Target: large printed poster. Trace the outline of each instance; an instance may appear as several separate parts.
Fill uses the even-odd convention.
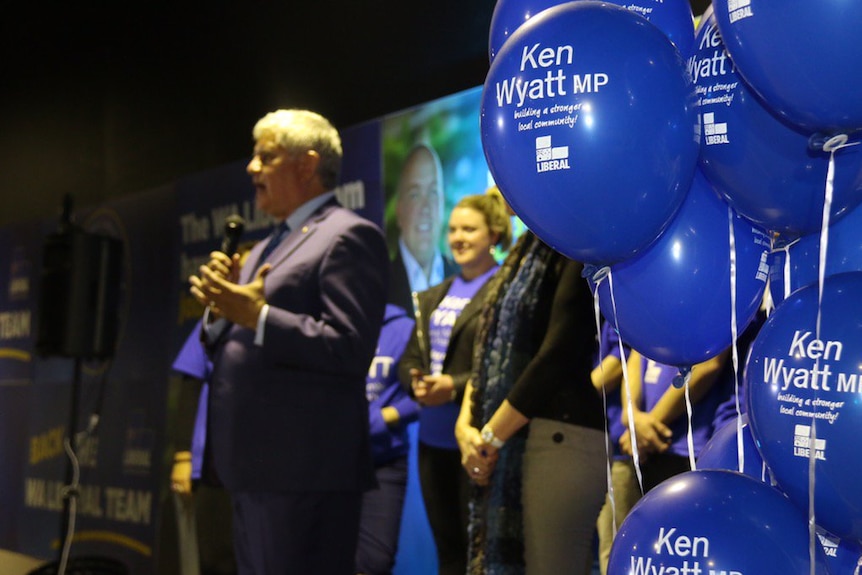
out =
[[[0,547],[14,549],[18,546],[17,526],[20,522],[19,504],[23,495],[22,477],[28,461],[44,457],[55,448],[47,441],[30,445],[21,439],[21,430],[28,428],[29,411],[20,407],[28,404],[32,381],[34,360],[32,337],[35,321],[33,316],[34,298],[34,272],[39,266],[41,234],[37,226],[12,226],[0,230],[0,253],[4,254],[0,268],[0,463]]]
[[[465,195],[483,193],[489,186],[490,178],[481,145],[478,116],[481,89],[475,89],[385,117],[381,124],[383,159],[382,169],[385,195],[385,229],[392,263],[389,294],[390,302],[412,311],[411,292],[424,290],[456,271],[446,240],[447,218],[453,206]]]

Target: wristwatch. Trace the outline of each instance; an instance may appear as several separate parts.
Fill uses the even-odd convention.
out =
[[[496,436],[493,430],[490,426],[486,424],[480,431],[480,436],[484,443],[488,444],[497,449],[504,447],[505,441]]]

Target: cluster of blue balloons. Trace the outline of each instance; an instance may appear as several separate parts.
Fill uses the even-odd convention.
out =
[[[817,547],[817,569],[837,573],[857,564],[862,533],[862,487],[857,487],[862,461],[852,449],[862,424],[862,228],[862,138],[862,43],[857,39],[862,3],[843,0],[715,0],[695,31],[688,0],[571,1],[499,0],[492,21],[489,42],[490,68],[482,95],[481,135],[491,173],[512,208],[545,243],[584,264],[604,315],[618,324],[621,338],[648,358],[684,368],[722,353],[753,320],[769,283],[777,309],[755,339],[744,375],[750,421],[718,432],[704,454],[702,467],[747,473],[697,471],[648,494],[622,528],[611,559],[611,573],[650,572],[645,563],[683,566],[700,540],[728,572],[808,572],[808,499],[811,492],[822,545]],[[736,522],[750,518],[759,524],[741,529]]]

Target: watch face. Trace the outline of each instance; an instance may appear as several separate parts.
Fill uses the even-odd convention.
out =
[[[494,432],[491,430],[486,428],[481,431],[481,436],[482,440],[486,443],[490,443],[493,441],[494,437]]]

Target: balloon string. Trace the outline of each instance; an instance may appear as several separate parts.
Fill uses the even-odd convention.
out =
[[[783,248],[785,252],[785,260],[783,270],[784,285],[783,287],[784,297],[785,301],[789,297],[791,290],[791,255],[790,248],[792,244],[788,244]]]
[[[690,375],[685,378],[684,389],[684,395],[688,422],[687,439],[687,443],[689,455],[689,461],[691,470],[696,471],[696,462],[694,450],[693,435],[693,427],[692,422],[693,412],[690,394]]]
[[[626,394],[626,410],[628,421],[628,426],[631,439],[633,463],[641,494],[644,494],[644,487],[643,478],[640,466],[640,461],[636,430],[635,429],[633,404],[626,360],[622,339],[620,338],[619,345],[622,362],[623,383]],[[619,334],[619,325],[616,305],[614,291],[612,272],[608,269],[607,276],[614,321],[614,327]]]
[[[819,262],[818,275],[818,301],[816,327],[816,335],[819,340],[821,334],[820,330],[821,326],[821,309],[823,296],[828,243],[831,206],[833,195],[835,163],[834,158],[835,150],[832,150],[829,159],[825,189],[820,240]]]
[[[740,473],[744,473],[744,446],[742,430],[742,416],[739,401],[739,367],[738,344],[738,320],[736,311],[737,301],[737,254],[734,223],[734,214],[732,208],[728,205],[728,221],[730,268],[731,323],[732,347],[732,364],[734,376],[735,405],[737,413],[737,441],[738,469]]]
[[[823,149],[830,152],[825,188],[821,230],[818,277],[818,299],[815,334],[819,341],[821,337],[822,303],[824,288],[831,208],[834,186],[835,164],[835,153],[842,148],[858,144],[854,142],[848,145],[846,135],[840,135],[834,137],[825,144]],[[815,488],[816,480],[815,476],[816,464],[816,406],[809,433],[808,497],[809,501],[809,554],[811,575],[815,575],[816,540]],[[819,357],[815,362],[815,373],[819,372]]]
[[[809,545],[810,575],[816,575],[816,544],[815,501],[814,497],[815,483],[816,441],[816,420],[812,418],[809,434],[808,443],[809,454],[808,467],[808,488],[809,500],[808,513]],[[815,370],[819,361],[819,360],[815,362]]]
[[[601,280],[600,278],[595,284],[595,288],[593,293],[594,315],[597,332],[599,336],[598,347],[599,368],[602,375],[602,392],[603,414],[605,426],[606,470],[606,478],[608,498],[611,507],[612,529],[612,536],[615,537],[617,532],[616,515],[616,506],[614,490],[612,478],[612,447],[610,435],[610,427],[608,417],[608,409],[607,394],[604,383],[604,351],[602,346],[603,340],[601,336],[602,330],[598,291]]]
[[[785,252],[783,270],[783,296],[782,301],[788,298],[791,292],[791,272],[792,268],[791,259],[791,247],[800,241],[798,237],[788,242],[774,234],[771,238],[771,253],[775,253],[781,251]],[[768,318],[774,308],[774,303],[769,296],[765,310]]]

